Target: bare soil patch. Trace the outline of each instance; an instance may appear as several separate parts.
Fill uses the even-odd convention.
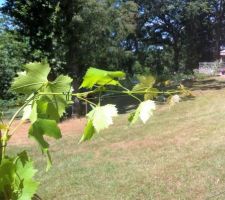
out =
[[[59,125],[63,136],[69,135],[80,134],[81,134],[84,128],[86,121],[86,119],[84,118],[74,118],[63,121]],[[30,126],[30,122],[26,122],[19,127],[17,131],[10,140],[9,143],[9,144],[14,145],[30,145],[34,143],[34,141],[29,139],[28,136],[28,131]],[[16,120],[13,125],[12,130],[20,123],[20,120]]]

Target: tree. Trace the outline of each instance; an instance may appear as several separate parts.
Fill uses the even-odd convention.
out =
[[[212,61],[219,58],[220,47],[224,45],[224,6],[224,1],[218,0],[208,1],[210,0],[177,0],[173,1],[169,0],[165,1],[145,0],[137,0],[135,1],[139,6],[139,14],[137,34],[136,40],[138,45],[137,51],[139,55],[143,55],[148,54],[148,50],[150,46],[162,48],[160,49],[165,52],[169,53],[166,47],[170,47],[174,52],[169,56],[173,58],[173,65],[171,66],[171,70],[176,71],[181,67],[187,70],[191,70],[197,67],[199,61]],[[168,61],[171,60],[168,56]]]
[[[148,1],[138,0],[134,1],[139,5],[140,10],[139,11],[140,15],[139,16],[139,23],[138,21],[139,27],[138,32],[141,37],[139,39],[144,52],[150,46],[157,46],[162,49],[166,50],[167,45],[173,49],[173,67],[172,65],[174,71],[178,71],[180,63],[181,50],[182,46],[182,42],[184,26],[182,22],[183,18],[182,12],[184,7],[184,3],[179,0],[174,1],[170,0],[166,1],[158,1],[154,0]]]
[[[73,78],[80,78],[82,73],[86,70],[88,66],[93,65],[104,68],[111,66],[111,68],[121,68],[128,53],[124,46],[124,42],[127,36],[134,32],[135,26],[136,5],[132,1],[125,2],[106,0],[102,1],[90,0],[76,0],[70,1],[66,0],[62,1],[53,0],[43,1],[45,0],[31,1],[7,0],[3,8],[3,12],[13,17],[14,22],[21,34],[28,37],[33,50],[39,50],[43,53],[40,58],[47,56],[54,69],[59,68],[63,71],[70,74]]]
[[[9,90],[11,83],[12,80],[15,76],[17,72],[21,70],[22,66],[26,61],[27,63],[27,49],[29,49],[29,47],[25,39],[20,37],[16,31],[11,29],[10,19],[5,16],[2,15],[0,19],[0,78],[1,76],[0,83],[0,99],[8,100],[14,96]]]

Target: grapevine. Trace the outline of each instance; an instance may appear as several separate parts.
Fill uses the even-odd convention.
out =
[[[29,96],[23,105],[15,113],[10,121],[6,124],[3,120],[3,114],[0,112],[0,199],[9,200],[9,199],[22,200],[31,199],[36,193],[39,183],[33,179],[37,171],[34,167],[33,162],[26,151],[21,152],[14,156],[7,155],[7,149],[9,140],[16,134],[19,126],[23,124],[28,119],[31,123],[28,133],[28,137],[35,140],[39,146],[42,153],[47,157],[47,165],[46,170],[49,170],[52,164],[50,152],[50,146],[46,139],[46,136],[59,140],[62,136],[61,131],[58,125],[65,112],[65,110],[72,102],[72,98],[75,97],[91,106],[92,110],[86,114],[87,122],[79,143],[89,140],[96,134],[107,128],[113,124],[113,120],[118,114],[117,106],[112,104],[101,105],[100,98],[98,103],[88,100],[89,95],[99,94],[100,97],[103,93],[116,93],[128,95],[136,99],[139,105],[135,111],[131,113],[128,120],[131,125],[140,120],[145,124],[153,114],[153,112],[156,108],[156,103],[152,100],[159,94],[166,94],[170,96],[171,103],[176,103],[177,99],[173,95],[182,94],[188,94],[188,92],[182,85],[175,90],[161,91],[153,87],[155,82],[154,77],[140,78],[140,82],[130,90],[123,86],[119,80],[125,78],[125,73],[120,71],[107,71],[94,68],[89,68],[84,77],[80,88],[85,89],[85,92],[74,93],[71,88],[72,79],[68,76],[62,75],[58,76],[54,81],[49,81],[47,78],[50,72],[50,66],[46,63],[38,63],[36,62],[25,65],[25,71],[20,73],[13,82],[11,89],[15,92]],[[13,129],[12,126],[17,116],[23,111],[23,116],[19,125]],[[144,100],[138,96],[144,95]]]

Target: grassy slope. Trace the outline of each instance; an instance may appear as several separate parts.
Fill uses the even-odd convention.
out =
[[[96,136],[91,142],[80,145],[76,145],[79,139],[79,135],[73,134],[62,139],[61,142],[54,142],[52,145],[52,155],[54,162],[53,168],[46,174],[43,168],[43,158],[39,157],[39,152],[35,150],[31,150],[31,154],[38,156],[37,164],[40,169],[38,176],[41,184],[38,194],[47,200],[67,200],[80,199],[84,200],[89,199],[104,200],[113,199],[117,200],[150,199],[204,199],[225,190],[225,89],[219,88],[223,83],[210,82],[208,84],[198,85],[195,89],[207,89],[211,87],[210,90],[194,91],[197,95],[195,99],[184,101],[171,109],[165,106],[159,108],[150,122],[145,126],[140,123],[135,125],[131,128],[127,127],[127,115],[121,115],[116,121],[115,125],[100,135]],[[210,199],[225,199],[225,194],[222,194]],[[220,86],[215,88],[216,84]]]

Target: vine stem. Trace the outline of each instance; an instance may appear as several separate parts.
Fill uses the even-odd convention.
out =
[[[8,125],[8,130],[10,128],[18,114],[26,107],[31,100],[28,101],[22,106],[18,109],[11,119]]]
[[[122,93],[127,94],[131,96],[139,101],[140,99],[133,95],[136,94],[144,94],[148,93],[161,94],[174,94],[182,92],[180,90],[166,91],[161,91],[163,92],[157,91],[145,91],[147,90],[132,91],[128,89],[121,85],[120,86],[121,88],[125,90],[125,91],[108,90],[106,91],[116,93]],[[95,90],[93,91],[88,92],[80,93],[71,94],[71,96],[76,96],[76,97],[81,99],[81,98],[80,97],[84,95],[86,96],[86,95],[97,92]],[[48,93],[40,92],[39,95],[65,95],[65,93],[50,93],[50,92]],[[81,100],[84,100],[84,97],[83,99]]]
[[[82,100],[92,105],[96,106],[98,105],[82,97],[82,95],[86,95],[85,96],[89,94],[97,92],[94,90],[93,91],[81,93],[75,93],[70,95],[73,96],[74,96],[81,100]],[[49,93],[51,92],[48,93],[40,92],[39,95],[65,95],[65,93]]]
[[[80,96],[87,96],[89,94],[94,93],[97,91],[95,90],[92,91],[80,93],[69,93],[72,97],[73,96],[79,97]],[[39,95],[63,95],[68,94],[68,93],[60,92],[54,92],[56,93],[50,92],[39,92]]]
[[[77,98],[82,100],[96,107],[98,105],[86,99],[79,96],[77,96]]]
[[[127,91],[122,93],[125,93],[129,95],[134,98],[141,103],[142,102],[139,98],[134,95],[133,95],[132,91],[131,91],[125,87],[120,84],[119,86],[123,89]]]
[[[1,159],[2,161],[5,157],[7,144],[8,141],[10,128],[15,120],[15,119],[20,112],[35,98],[35,94],[34,96],[30,97],[23,106],[20,107],[15,113],[8,124],[8,125],[7,129],[3,135],[1,135]],[[12,130],[15,132],[16,130],[17,129]],[[17,127],[18,129],[18,126]]]

